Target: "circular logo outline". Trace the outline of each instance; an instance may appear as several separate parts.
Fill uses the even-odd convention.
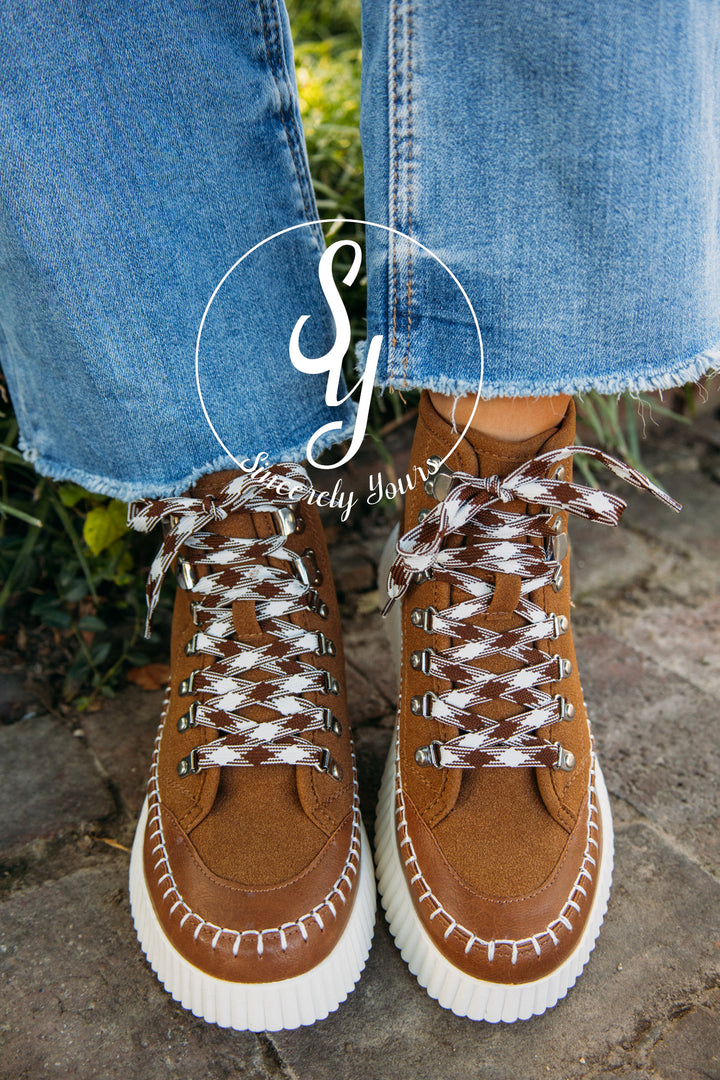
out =
[[[243,254],[226,272],[214,290],[205,308],[199,326],[195,349],[195,382],[202,409],[206,420],[216,440],[228,456],[242,469],[241,463],[228,448],[218,433],[210,418],[201,389],[199,371],[199,359],[200,345],[203,329],[212,304],[224,283],[242,262],[260,248],[271,241],[296,230],[324,224],[358,224],[378,228],[384,231],[404,238],[428,254],[447,272],[459,289],[470,311],[477,333],[480,351],[480,378],[474,404],[468,421],[451,449],[442,459],[443,465],[461,443],[471,425],[480,400],[484,375],[484,348],[478,320],[473,306],[467,293],[455,274],[439,256],[418,240],[392,227],[363,219],[336,217],[301,222],[278,231],[260,241]]]

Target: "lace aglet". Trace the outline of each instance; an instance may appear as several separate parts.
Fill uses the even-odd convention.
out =
[[[384,606],[381,611],[381,617],[386,618],[390,612],[395,602],[396,598],[395,596],[389,596]]]
[[[159,598],[159,584],[153,588],[149,580],[146,592],[147,609],[144,636],[148,640],[151,636],[153,615]]]
[[[403,596],[407,588],[407,583],[399,583],[394,579],[392,573],[388,574],[387,590],[388,598],[381,612],[383,618],[387,617],[397,599]]]

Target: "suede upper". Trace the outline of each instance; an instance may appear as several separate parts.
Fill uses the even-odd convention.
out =
[[[303,654],[302,660],[338,680],[339,694],[313,691],[306,696],[317,706],[330,708],[343,731],[312,730],[306,737],[318,747],[326,747],[343,772],[340,781],[312,766],[275,763],[207,768],[180,777],[177,764],[195,748],[218,738],[219,730],[198,725],[180,731],[178,725],[193,700],[203,701],[203,694],[181,694],[181,683],[195,671],[212,667],[215,657],[199,653],[187,655],[186,646],[198,629],[191,606],[198,596],[191,590],[178,589],[172,627],[171,676],[167,708],[159,734],[149,789],[150,814],[145,839],[145,877],[156,913],[174,947],[190,962],[218,978],[247,982],[268,982],[297,975],[319,963],[337,943],[352,910],[359,863],[359,817],[353,753],[344,692],[344,662],[339,614],[322,527],[315,507],[301,502],[295,510],[301,525],[286,538],[285,546],[298,554],[312,550],[319,574],[314,585],[326,615],[307,609],[288,616],[294,624],[324,635],[335,644],[334,655]],[[238,512],[212,524],[212,530],[229,537],[269,536],[277,528],[270,512]],[[236,639],[255,649],[275,641],[256,617],[256,604],[241,599],[231,605]],[[192,494],[200,497],[217,493],[236,474],[220,472],[199,482]],[[243,708],[242,715],[253,721],[268,720],[267,710],[260,704]],[[257,668],[242,675],[249,680],[268,678],[268,669]],[[200,577],[209,568],[195,562],[195,573]]]
[[[537,978],[568,954],[582,929],[595,885],[584,877],[583,891],[575,896],[571,932],[561,923],[558,945],[547,935],[540,938],[540,954],[532,942],[564,909],[589,851],[597,858],[599,840],[590,791],[592,756],[591,738],[578,675],[571,630],[539,645],[540,650],[572,662],[572,674],[545,688],[550,695],[560,694],[575,707],[575,715],[539,732],[542,738],[558,742],[575,756],[575,767],[569,772],[547,767],[435,768],[416,762],[417,747],[455,737],[459,729],[411,712],[411,698],[431,690],[438,694],[450,690],[450,684],[411,667],[412,652],[430,647],[439,651],[458,644],[413,624],[412,611],[432,606],[437,612],[461,601],[465,593],[438,577],[413,584],[402,600],[403,661],[398,730],[401,781],[400,818],[408,824],[397,832],[416,908],[427,929],[458,966],[479,978],[518,982]],[[574,409],[572,404],[561,425],[522,443],[506,443],[471,432],[446,461],[450,470],[502,478],[536,454],[574,442]],[[423,468],[431,455],[445,456],[458,437],[423,394],[410,464]],[[495,587],[489,609],[474,621],[499,633],[523,625],[515,609],[519,596],[520,578],[476,570]],[[564,586],[558,591],[547,585],[530,599],[547,611],[570,618],[569,557],[562,562]],[[403,532],[415,526],[419,513],[437,504],[418,484],[407,496]],[[511,944],[497,947],[489,963],[487,948],[475,947],[466,953],[467,936],[451,926],[453,920],[482,941],[526,941],[513,960]],[[483,705],[483,713],[492,720],[517,714],[517,706],[502,699]],[[495,655],[473,663],[487,671],[504,672],[518,666],[510,657]],[[522,513],[528,508],[512,501],[502,509]],[[567,477],[571,479],[571,459],[564,461]],[[409,850],[416,854],[416,862],[407,862]],[[564,532],[568,515],[562,514]]]

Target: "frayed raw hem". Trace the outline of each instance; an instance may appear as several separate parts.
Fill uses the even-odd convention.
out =
[[[164,485],[153,484],[143,485],[136,482],[121,482],[108,478],[87,473],[82,470],[51,461],[41,456],[21,435],[17,443],[25,460],[30,463],[38,474],[58,482],[72,482],[93,493],[107,496],[126,502],[142,498],[157,498],[183,494],[203,476],[225,469],[237,469],[237,462],[227,455],[223,455],[197,468],[180,480],[168,482]],[[337,432],[330,432],[316,441],[313,450],[315,455],[351,437],[354,429],[355,415]],[[271,456],[260,464],[268,466],[283,462],[301,463],[306,459],[307,442],[279,455]],[[248,459],[254,459],[254,455],[248,455]]]
[[[702,376],[720,374],[720,348],[704,351],[676,368],[657,370],[649,369],[641,374],[626,375],[614,374],[599,378],[569,380],[562,382],[518,382],[508,386],[484,380],[481,389],[481,399],[523,397],[546,397],[558,394],[577,396],[593,391],[610,396],[627,392],[632,394],[670,389],[698,381]],[[377,389],[385,391],[391,388],[402,391],[427,389],[437,393],[457,397],[478,394],[478,383],[463,379],[454,379],[444,376],[434,376],[424,379],[402,378],[398,377],[376,382]]]

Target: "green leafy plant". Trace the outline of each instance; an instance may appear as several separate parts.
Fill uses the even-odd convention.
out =
[[[0,633],[31,661],[41,660],[46,670],[45,690],[48,704],[73,700],[78,707],[88,707],[97,696],[111,696],[129,664],[145,664],[154,654],[141,638],[145,607],[144,589],[145,569],[155,540],[137,536],[126,527],[126,504],[87,492],[74,483],[57,483],[37,475],[14,446],[18,425],[7,403],[0,417]],[[167,599],[160,617],[167,617]]]
[[[628,394],[606,396],[593,391],[583,395],[577,402],[578,419],[591,430],[597,444],[608,452],[621,458],[633,468],[650,475],[642,460],[641,447],[642,431],[648,417],[659,416],[687,424],[691,422],[690,417],[668,408],[654,396],[646,394]],[[590,464],[581,456],[576,459],[580,471],[587,482],[594,485],[594,475]],[[683,390],[684,400],[688,401],[687,390],[694,391],[692,386]],[[694,409],[694,392],[689,399]]]

